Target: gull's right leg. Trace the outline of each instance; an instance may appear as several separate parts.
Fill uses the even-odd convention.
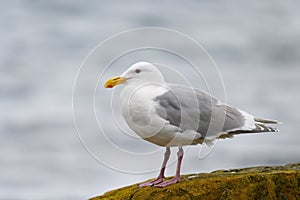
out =
[[[165,151],[163,163],[158,177],[154,180],[147,182],[139,184],[138,188],[139,187],[141,187],[152,186],[159,183],[163,182],[164,178],[165,178],[164,174],[166,166],[170,156],[170,147],[166,147],[166,151]]]

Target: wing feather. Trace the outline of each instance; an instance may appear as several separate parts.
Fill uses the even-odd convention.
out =
[[[212,135],[216,135],[221,132],[228,132],[231,130],[235,130],[242,129],[245,125],[245,118],[241,112],[237,109],[224,104],[220,104],[220,101],[214,97],[202,91],[195,89],[179,85],[169,85],[170,90],[162,95],[156,97],[154,100],[158,102],[158,105],[156,109],[157,114],[161,117],[169,121],[173,125],[181,128],[182,131],[189,130],[194,130],[201,134],[204,138],[207,134]]]

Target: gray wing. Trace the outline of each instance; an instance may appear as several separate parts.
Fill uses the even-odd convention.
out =
[[[219,103],[219,100],[211,96],[206,93],[199,90],[179,85],[169,85],[170,90],[162,95],[158,96],[154,99],[158,104],[156,111],[158,115],[168,121],[173,125],[179,127],[182,131],[189,130],[194,130],[201,134],[203,138],[208,135],[215,135],[221,132],[226,132],[230,130],[236,130],[243,127],[245,123],[245,117],[236,109],[232,107]]]

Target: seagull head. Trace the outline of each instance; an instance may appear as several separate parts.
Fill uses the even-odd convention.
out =
[[[123,73],[122,75],[111,78],[106,81],[104,85],[105,88],[112,88],[117,85],[122,84],[140,84],[152,82],[157,83],[162,83],[164,82],[164,78],[160,71],[152,64],[147,62],[139,62],[134,64]]]

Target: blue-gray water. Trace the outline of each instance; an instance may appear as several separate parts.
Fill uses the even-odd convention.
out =
[[[0,60],[0,199],[85,199],[112,189],[154,177],[156,173],[134,175],[121,173],[105,167],[94,160],[85,150],[81,144],[75,131],[72,114],[72,87],[79,66],[90,50],[96,45],[111,35],[128,29],[147,26],[157,26],[174,29],[185,33],[204,45],[218,66],[225,85],[228,104],[236,106],[258,116],[277,119],[285,123],[279,126],[281,131],[277,134],[266,134],[236,137],[232,140],[220,141],[212,153],[202,161],[197,158],[198,147],[194,147],[185,155],[182,173],[193,173],[223,168],[243,167],[257,165],[276,165],[299,161],[300,155],[299,113],[300,91],[300,23],[299,2],[290,0],[284,1],[208,1],[204,2],[192,1],[182,3],[178,1],[163,2],[157,1],[134,1],[126,3],[125,1],[104,2],[96,1],[62,1],[56,0],[40,1],[12,0],[0,2],[0,35],[1,39]],[[137,151],[145,145],[151,149],[151,145],[141,140],[135,147]],[[123,141],[124,146],[133,143],[129,138]],[[174,165],[167,171],[167,175],[173,175]]]

